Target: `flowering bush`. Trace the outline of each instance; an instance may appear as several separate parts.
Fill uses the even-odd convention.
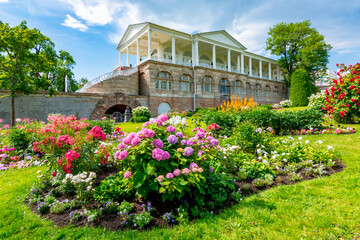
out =
[[[84,121],[79,121],[73,116],[49,115],[47,124],[39,129],[42,139],[33,143],[33,151],[43,153],[47,159],[49,159],[48,163],[53,171],[66,174],[69,173],[77,174],[83,171],[96,171],[100,165],[104,164],[108,161],[112,148],[111,144],[102,143],[106,140],[106,136],[100,127],[95,126],[89,131],[87,131],[87,127],[91,125]]]
[[[280,107],[287,108],[292,106],[292,101],[290,100],[286,100],[282,101],[279,103]]]
[[[136,107],[138,108],[133,109],[132,113],[132,117],[130,121],[135,122],[145,122],[149,120],[151,116],[148,108],[143,106]]]
[[[321,111],[325,111],[323,109],[325,105],[326,101],[326,91],[324,90],[321,91],[315,94],[313,94],[308,98],[309,100],[308,107],[310,108],[314,108]]]
[[[131,133],[127,136],[119,143],[115,158],[119,161],[119,165],[125,170],[124,177],[129,180],[128,183],[139,195],[146,197],[150,192],[161,193],[163,201],[176,198],[180,199],[186,194],[190,194],[194,188],[201,189],[202,183],[207,181],[203,174],[209,174],[209,160],[218,150],[218,141],[202,128],[193,129],[195,136],[190,138],[184,134],[186,126],[178,121],[173,121],[165,115],[160,115],[158,118],[145,123],[142,130],[136,133]],[[169,125],[170,122],[179,123],[176,125]]]
[[[335,121],[342,123],[360,123],[360,63],[355,64],[357,65],[351,66],[353,65],[346,66],[343,64],[340,65],[341,68],[339,72],[338,71],[339,80],[333,80],[330,90],[326,90],[326,104],[324,108],[331,116]]]

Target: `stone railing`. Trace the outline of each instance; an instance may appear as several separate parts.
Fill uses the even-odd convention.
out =
[[[119,76],[128,76],[138,71],[137,67],[133,67],[135,68],[132,68],[124,70],[117,70],[107,73],[95,78],[84,85],[81,89],[77,90],[77,92],[83,92],[88,88],[94,85],[104,81],[111,78]]]

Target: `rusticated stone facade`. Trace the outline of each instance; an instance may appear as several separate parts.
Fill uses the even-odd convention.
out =
[[[85,93],[126,93],[127,95],[134,96],[139,95],[139,80],[138,72],[135,72],[130,75],[124,76],[120,75],[98,83],[88,88],[83,91]]]
[[[108,109],[116,105],[123,105],[131,107],[132,109],[141,106],[140,102],[135,98],[124,95],[126,94],[121,93],[117,93],[111,96],[105,96],[98,101],[94,109],[90,115],[90,120],[100,119]]]
[[[194,107],[194,89],[196,89],[196,94],[195,101],[196,107],[215,107],[220,105],[222,101],[227,99],[234,94],[236,98],[248,98],[253,97],[257,103],[271,104],[279,102],[288,98],[288,91],[283,82],[263,79],[256,77],[251,77],[247,75],[231,72],[200,67],[195,67],[196,77],[196,84],[194,80],[194,71],[192,67],[154,61],[147,61],[139,66],[139,93],[149,97],[149,107],[153,116],[158,115],[158,108],[159,104],[165,102],[173,109],[186,110],[192,110]],[[192,87],[191,91],[181,91],[179,88],[179,83],[182,82],[182,75],[190,75]],[[162,81],[171,82],[171,89],[163,89],[155,82]],[[210,81],[212,91],[206,91],[204,84],[210,84],[203,81],[206,76]],[[168,73],[166,78],[161,78],[160,73]]]

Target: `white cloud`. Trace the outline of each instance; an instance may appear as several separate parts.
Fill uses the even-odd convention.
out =
[[[9,2],[9,0],[0,0],[0,3],[5,3]]]
[[[112,22],[114,13],[118,11],[119,3],[115,1],[111,1],[105,0],[102,1],[98,0],[60,0],[70,6],[76,15],[78,17],[85,21],[89,25],[98,25],[102,26]]]
[[[65,20],[62,24],[63,26],[70,27],[75,29],[79,29],[81,31],[85,31],[89,28],[87,26],[80,21],[69,15],[66,15],[66,19]]]

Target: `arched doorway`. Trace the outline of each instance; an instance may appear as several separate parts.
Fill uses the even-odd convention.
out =
[[[115,118],[115,123],[122,122],[124,121],[124,114],[127,107],[127,105],[119,104],[118,104],[109,108],[104,114],[112,118]],[[131,108],[129,105],[129,109],[131,112]]]
[[[159,116],[160,114],[164,114],[169,113],[169,112],[171,108],[170,106],[167,102],[163,102],[159,104],[158,108],[158,112]]]

